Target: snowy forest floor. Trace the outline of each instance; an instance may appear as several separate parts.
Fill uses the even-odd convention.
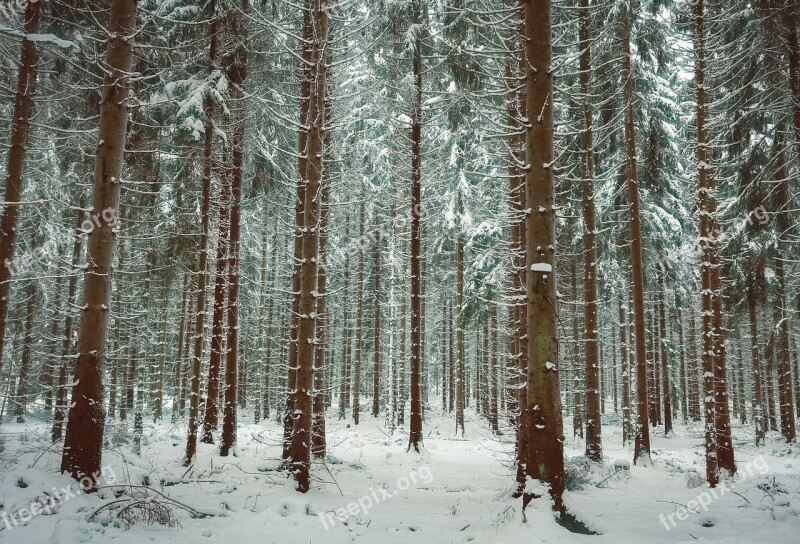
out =
[[[797,543],[800,528],[800,447],[783,444],[777,434],[768,436],[766,446],[754,447],[751,425],[733,427],[739,478],[712,494],[704,482],[702,426],[676,424],[675,435],[666,439],[658,427],[652,432],[653,465],[649,468],[629,466],[633,451],[621,447],[621,429],[615,417],[604,415],[603,440],[606,464],[592,467],[580,461],[584,448],[581,438],[572,439],[571,423],[565,419],[566,453],[573,482],[564,497],[569,510],[598,535],[575,534],[556,524],[544,501],[534,501],[527,510],[527,523],[522,522],[521,499],[511,499],[513,435],[493,436],[485,421],[469,409],[465,436],[456,436],[452,417],[432,408],[426,416],[423,453],[406,452],[408,430],[401,427],[391,437],[380,421],[366,414],[357,428],[349,421],[337,421],[332,410],[327,425],[328,458],[313,465],[314,485],[306,495],[295,492],[293,482],[278,471],[282,427],[273,421],[240,425],[237,457],[219,458],[215,446],[200,444],[196,465],[187,471],[180,462],[185,446],[185,425],[146,425],[141,457],[133,454],[130,439],[114,439],[114,425],[106,427],[114,445],[105,450],[100,492],[83,496],[68,475],[58,475],[61,448],[50,445],[46,425],[33,419],[28,424],[4,423],[0,428],[5,450],[0,455],[0,542],[69,544],[88,542],[286,543],[424,543],[603,542],[618,544],[646,542]],[[120,485],[144,483],[176,501],[208,516],[202,517],[176,506],[173,511],[176,528],[139,522],[128,528],[105,510],[88,520],[102,505],[113,502]],[[58,495],[50,512],[30,516],[31,503],[51,501],[43,494]],[[163,504],[167,499],[147,491]],[[691,511],[675,512],[687,504]],[[140,487],[128,492],[145,493]]]

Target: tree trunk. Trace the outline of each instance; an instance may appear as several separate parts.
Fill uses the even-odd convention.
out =
[[[178,337],[178,348],[174,370],[172,418],[172,422],[175,423],[178,417],[183,417],[185,406],[185,379],[183,371],[185,354],[184,343],[186,335],[186,317],[190,304],[189,292],[191,288],[191,281],[189,273],[184,273],[181,292],[182,297],[179,324]]]
[[[184,457],[184,466],[189,466],[193,463],[196,452],[200,399],[201,360],[203,353],[203,340],[206,306],[205,302],[208,271],[209,232],[212,171],[214,167],[213,144],[215,127],[213,115],[215,106],[209,92],[204,98],[204,113],[205,117],[204,128],[203,169],[201,185],[201,208],[200,213],[201,227],[198,245],[199,261],[197,271],[197,308],[195,319],[194,341],[191,368],[188,430],[187,431],[187,445]],[[209,75],[216,68],[217,41],[216,0],[211,0],[208,5],[209,19]]]
[[[325,266],[327,259],[329,199],[331,178],[330,171],[332,167],[330,131],[327,127],[322,127],[323,132],[322,136],[321,181],[320,196],[317,204],[319,211],[319,254],[318,281],[316,304],[316,340],[314,359],[312,437],[312,456],[317,459],[324,459],[326,454],[325,399],[325,388],[326,384],[324,380],[327,324],[326,309],[327,285],[327,272]],[[324,102],[323,123],[328,119],[330,108],[329,89],[326,87],[321,90]],[[326,72],[330,59],[326,56],[321,70]]]
[[[133,56],[133,34],[136,28],[137,0],[111,0],[107,48],[102,95],[94,178],[92,219],[95,227],[88,235],[88,262],[84,279],[84,292],[78,336],[77,358],[72,403],[69,413],[61,469],[61,473],[68,472],[77,480],[88,475],[96,484],[101,465],[101,454],[104,425],[103,400],[103,372],[107,357],[107,345],[113,252],[116,236],[114,232],[121,185],[121,176],[127,124],[128,75],[131,69]]]
[[[422,426],[420,376],[422,331],[421,296],[422,274],[420,265],[421,251],[421,215],[422,211],[421,192],[421,127],[422,105],[422,65],[421,40],[418,32],[413,45],[413,99],[411,141],[411,217],[411,369],[411,400],[409,449],[413,447],[419,453],[419,445],[422,440]],[[420,0],[412,0],[411,7],[414,26],[421,25]]]
[[[16,393],[16,417],[17,423],[23,423],[27,407],[27,399],[31,368],[31,357],[32,345],[33,325],[36,306],[36,291],[35,284],[31,283],[26,291],[26,298],[27,296],[24,330],[23,347],[18,378],[18,385]]]
[[[596,252],[595,243],[595,213],[593,184],[594,170],[592,130],[592,104],[590,95],[591,59],[591,37],[589,0],[581,0],[580,5],[579,37],[580,57],[580,81],[583,116],[583,125],[581,135],[581,157],[582,201],[584,225],[583,234],[584,280],[584,322],[585,364],[586,458],[601,463],[603,455],[602,450],[598,365],[597,282],[595,271]]]
[[[664,277],[667,272],[662,268],[659,272],[658,276],[659,288],[658,316],[659,324],[659,351],[661,359],[661,374],[663,401],[664,423],[664,435],[669,436],[673,433],[672,422],[672,410],[670,390],[670,375],[668,362],[667,343],[667,338]]]
[[[225,326],[226,274],[229,260],[227,252],[232,250],[228,243],[229,224],[231,211],[232,183],[230,167],[223,168],[220,192],[216,262],[212,324],[211,350],[207,378],[203,425],[202,442],[208,444],[214,444],[214,438],[213,434],[218,428],[221,365],[224,346]]]
[[[619,328],[622,371],[622,404],[623,424],[622,435],[623,446],[630,444],[632,433],[631,413],[630,392],[630,371],[627,335],[628,324],[626,318],[626,307],[624,302],[620,298],[619,305]]]
[[[356,329],[356,346],[354,368],[354,383],[352,392],[353,408],[352,406],[354,424],[359,424],[361,379],[361,366],[363,334],[363,314],[364,292],[364,279],[365,257],[363,247],[359,247],[359,261],[358,284]],[[362,200],[360,206],[359,232],[360,240],[364,240],[365,228],[365,208],[362,190]]]
[[[61,358],[54,404],[54,411],[51,435],[53,443],[61,439],[66,410],[67,388],[67,376],[68,368],[74,372],[74,365],[70,363],[71,355],[73,328],[73,309],[75,302],[78,276],[76,272],[81,257],[82,235],[81,227],[85,215],[82,210],[77,213],[77,221],[73,236],[73,248],[69,279],[64,330],[61,348]]]
[[[232,132],[230,168],[231,172],[230,217],[227,266],[228,274],[228,291],[225,386],[223,413],[223,426],[220,447],[220,456],[227,456],[231,448],[235,447],[237,435],[237,397],[240,373],[238,351],[239,307],[240,226],[243,167],[243,152],[245,132],[245,95],[243,89],[247,67],[247,49],[244,45],[245,28],[241,28],[245,20],[238,15],[240,9],[246,13],[249,6],[249,0],[242,0],[241,8],[231,8],[226,15],[228,38],[236,40],[232,51],[226,52],[234,58],[223,59],[228,68],[228,78],[230,85]]]
[[[373,393],[372,416],[378,418],[380,411],[380,381],[381,329],[381,308],[380,295],[381,273],[381,240],[380,231],[378,228],[375,240],[374,259],[374,321],[373,372]]]
[[[637,398],[637,419],[635,435],[634,465],[641,461],[644,466],[650,465],[650,435],[647,409],[648,405],[647,386],[647,365],[645,335],[644,280],[642,261],[642,243],[638,188],[632,76],[631,71],[630,31],[629,16],[633,15],[627,6],[621,11],[621,30],[623,63],[622,74],[624,89],[625,117],[624,129],[626,144],[628,190],[628,200],[630,208],[630,225],[633,309],[634,314],[636,366]]]
[[[791,317],[787,305],[785,263],[787,254],[791,252],[786,238],[792,231],[792,218],[782,130],[782,125],[776,126],[774,142],[777,184],[774,191],[777,238],[775,253],[775,272],[776,278],[775,303],[778,314],[775,343],[776,357],[778,364],[778,382],[780,425],[781,433],[788,444],[795,440],[795,421],[790,360],[789,321]]]
[[[684,338],[682,312],[680,299],[676,296],[676,321],[678,329],[678,342],[680,371],[679,372],[681,403],[681,414],[684,425],[688,424],[688,401],[689,397],[687,385],[687,371],[686,367]]]
[[[290,388],[290,400],[292,425],[289,450],[290,468],[297,483],[298,492],[307,492],[310,486],[310,477],[313,376],[315,348],[316,307],[315,294],[317,290],[319,245],[319,204],[322,173],[322,129],[324,121],[324,92],[326,83],[323,52],[327,34],[327,0],[309,0],[306,7],[310,14],[309,23],[312,27],[309,33],[313,36],[311,56],[307,124],[307,147],[304,151],[307,158],[307,170],[301,173],[300,185],[305,185],[302,220],[297,226],[302,248],[300,266],[300,291],[295,295],[298,300],[299,320],[297,340],[297,368],[294,387]]]
[[[563,514],[562,496],[564,484],[563,430],[558,376],[557,291],[555,252],[556,240],[555,232],[556,218],[553,166],[554,159],[553,88],[551,26],[551,0],[526,0],[524,4],[525,31],[527,106],[528,115],[538,112],[538,116],[530,118],[526,128],[526,186],[527,208],[532,210],[527,217],[527,255],[526,265],[528,329],[528,362],[526,411],[530,414],[530,435],[527,446],[526,471],[528,476],[548,486],[555,511]],[[523,503],[537,497],[537,493],[526,490]]]
[[[463,234],[459,231],[457,243],[457,281],[456,348],[457,365],[456,372],[456,433],[460,426],[462,437],[464,433],[464,410],[466,401],[465,396],[466,391],[465,374],[464,317],[464,247]]]
[[[4,208],[0,230],[0,308],[0,372],[1,374],[8,309],[11,300],[10,293],[19,209],[23,188],[23,179],[35,89],[36,84],[38,57],[35,41],[28,39],[26,35],[37,34],[43,2],[27,1],[25,5],[23,24],[23,30],[26,36],[21,43],[20,65],[12,115],[10,143],[8,156]]]

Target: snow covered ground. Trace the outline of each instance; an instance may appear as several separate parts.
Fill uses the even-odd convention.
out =
[[[219,458],[213,446],[200,445],[197,463],[189,471],[180,464],[185,445],[185,426],[160,425],[146,427],[141,458],[132,454],[131,444],[121,439],[105,452],[101,491],[85,496],[69,477],[58,475],[60,449],[49,444],[47,428],[36,420],[24,425],[5,423],[0,428],[5,449],[0,455],[0,541],[18,544],[104,542],[279,543],[419,543],[604,542],[619,544],[646,542],[797,543],[800,539],[800,447],[782,444],[778,436],[768,437],[766,447],[755,448],[750,425],[733,429],[740,477],[711,493],[703,481],[704,465],[700,425],[676,425],[675,437],[664,439],[656,428],[653,433],[653,467],[628,467],[633,452],[621,447],[621,429],[613,417],[603,422],[604,465],[575,470],[581,482],[564,496],[570,511],[598,535],[575,534],[556,524],[547,506],[534,503],[527,510],[527,524],[523,522],[520,499],[511,499],[513,435],[493,436],[483,420],[469,411],[465,437],[455,436],[453,419],[431,409],[425,423],[424,453],[406,453],[407,431],[401,427],[391,437],[379,422],[366,415],[358,427],[331,417],[328,422],[328,459],[314,466],[315,486],[305,495],[295,492],[293,482],[277,469],[282,431],[274,421],[240,426],[237,457]],[[174,527],[138,523],[129,528],[102,506],[116,500],[120,484],[147,485],[170,499],[146,491],[162,503],[171,502]],[[584,444],[567,427],[567,453],[572,467],[579,467]],[[143,487],[127,491],[142,496],[138,506],[149,507]]]

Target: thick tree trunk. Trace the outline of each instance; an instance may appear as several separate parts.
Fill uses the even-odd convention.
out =
[[[309,90],[307,125],[306,171],[301,173],[300,185],[306,185],[303,206],[302,223],[297,225],[302,247],[300,266],[300,291],[295,295],[298,300],[299,320],[297,340],[297,369],[294,386],[290,391],[290,399],[292,427],[289,450],[290,468],[297,483],[298,492],[307,492],[310,486],[313,377],[315,347],[316,307],[315,294],[318,288],[319,222],[319,204],[322,175],[322,131],[324,120],[324,103],[325,75],[323,50],[327,34],[327,0],[309,0],[305,8],[311,13],[309,22],[312,26],[311,76]]]
[[[421,128],[422,106],[422,63],[421,40],[418,34],[413,46],[413,100],[411,138],[411,278],[411,400],[409,450],[412,446],[419,453],[419,445],[422,440],[422,413],[420,384],[421,346],[422,339],[421,290],[422,281],[420,261],[421,255],[421,215],[422,211],[421,192]],[[411,7],[414,25],[421,25],[420,0],[412,0]],[[406,334],[403,326],[402,334]]]
[[[558,375],[557,296],[555,237],[556,215],[553,170],[554,154],[552,46],[551,37],[551,0],[528,0],[523,3],[525,24],[527,113],[539,112],[536,117],[531,117],[526,127],[526,188],[527,206],[531,211],[527,217],[527,255],[526,266],[528,329],[528,352],[527,395],[525,408],[530,418],[530,435],[527,446],[526,475],[549,487],[554,510],[563,514],[562,494],[564,487],[563,428]],[[523,503],[537,497],[535,492],[526,489]]]
[[[112,281],[112,261],[116,235],[114,231],[119,201],[127,122],[128,75],[131,69],[133,56],[133,37],[136,27],[137,0],[111,0],[107,47],[94,177],[92,220],[96,227],[88,234],[88,262],[84,279],[84,292],[78,336],[77,357],[72,403],[69,413],[61,469],[62,473],[69,472],[76,480],[88,475],[96,482],[101,466],[101,452],[105,417],[103,411],[103,373],[107,357],[107,343]]]
[[[2,365],[8,309],[11,299],[10,294],[20,201],[23,189],[23,179],[30,126],[36,82],[38,58],[35,42],[25,37],[21,43],[20,65],[12,115],[10,144],[6,172],[6,182],[2,221],[0,225],[0,373]],[[37,33],[43,1],[25,2],[23,29],[26,36]]]
[[[308,141],[310,132],[309,123],[309,113],[311,102],[312,83],[314,77],[312,63],[314,32],[312,7],[315,0],[306,0],[306,6],[303,12],[303,30],[301,46],[302,52],[299,115],[300,128],[298,142],[298,176],[297,195],[295,207],[294,260],[292,287],[292,304],[290,314],[290,320],[287,371],[285,388],[286,394],[286,404],[283,416],[284,436],[282,458],[287,465],[291,463],[292,430],[294,425],[293,414],[295,409],[293,403],[296,397],[291,393],[297,391],[297,376],[299,368],[299,344],[301,275],[303,270],[303,247],[306,204],[308,186],[307,177],[309,156]]]

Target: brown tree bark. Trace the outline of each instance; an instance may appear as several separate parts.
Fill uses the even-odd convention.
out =
[[[785,262],[791,250],[786,238],[792,231],[792,219],[788,183],[788,173],[785,159],[782,126],[776,127],[774,141],[777,184],[774,193],[777,239],[775,251],[775,262],[776,288],[774,293],[777,316],[775,348],[778,365],[778,388],[780,423],[781,433],[787,443],[795,441],[796,431],[790,360],[789,322],[790,314],[787,306]]]
[[[239,14],[239,10],[245,14],[249,11],[249,0],[242,0],[241,6],[229,8],[225,18],[227,35],[230,49],[223,60],[224,65],[228,67],[227,75],[230,85],[232,133],[230,166],[231,174],[230,217],[227,264],[228,276],[228,291],[225,387],[223,413],[223,426],[220,447],[220,456],[227,456],[236,443],[237,435],[237,397],[239,392],[240,376],[244,371],[239,369],[240,363],[238,353],[239,307],[240,228],[243,167],[243,154],[245,131],[245,96],[243,87],[247,74],[247,48],[243,42],[246,31],[243,18]]]
[[[527,168],[525,176],[527,208],[532,210],[527,217],[527,251],[526,260],[528,347],[527,397],[524,409],[530,416],[530,435],[527,446],[526,471],[528,476],[548,486],[555,511],[563,514],[562,494],[564,487],[563,428],[558,376],[558,353],[556,275],[555,196],[553,172],[554,154],[552,46],[551,35],[551,0],[525,0],[523,4],[525,24],[527,111],[530,117],[526,127],[526,158]],[[527,490],[523,499],[524,504],[538,495]]]
[[[2,221],[0,225],[0,373],[2,369],[2,364],[8,307],[11,301],[10,294],[20,201],[22,196],[27,144],[30,132],[30,122],[36,85],[38,57],[35,42],[25,37],[21,43],[20,65],[12,115],[10,144],[6,172],[6,182]],[[38,30],[43,1],[27,2],[23,18],[23,30],[26,35],[35,34]]]
[[[462,437],[464,433],[464,410],[466,402],[465,357],[464,326],[464,245],[463,234],[459,231],[457,241],[457,297],[455,326],[456,326],[456,406],[456,433],[460,426]]]
[[[85,215],[82,210],[77,213],[76,227],[73,233],[73,244],[66,305],[66,314],[61,347],[61,358],[54,404],[54,412],[51,433],[51,438],[54,443],[62,438],[63,424],[68,406],[66,405],[67,395],[67,373],[74,370],[71,360],[71,353],[73,345],[72,337],[73,333],[73,308],[75,303],[78,277],[77,270],[81,257],[82,239],[82,232],[81,228]]]
[[[292,413],[294,409],[293,404],[295,397],[288,392],[296,391],[297,385],[300,316],[300,297],[303,256],[303,227],[306,223],[305,212],[307,193],[307,178],[309,154],[308,141],[310,130],[308,125],[313,75],[312,61],[314,33],[312,6],[313,0],[306,0],[306,7],[303,11],[303,29],[301,45],[301,59],[302,59],[300,88],[299,119],[300,128],[298,142],[298,172],[299,176],[295,209],[294,258],[292,286],[292,304],[290,316],[287,374],[285,387],[286,395],[286,404],[283,417],[284,435],[282,458],[287,465],[291,463],[292,430],[294,425]]]
[[[687,383],[687,370],[686,366],[683,322],[681,304],[681,300],[676,296],[676,315],[675,319],[678,330],[678,338],[679,360],[680,367],[679,372],[681,403],[681,414],[684,425],[688,423],[689,411],[688,407],[689,397],[689,391]]]
[[[84,292],[78,336],[77,357],[72,402],[68,419],[61,468],[62,473],[69,472],[76,480],[88,475],[96,483],[101,466],[101,451],[105,417],[103,411],[103,373],[107,357],[107,344],[112,283],[111,279],[116,220],[121,184],[121,178],[128,114],[128,80],[133,58],[133,35],[136,29],[137,0],[111,0],[104,76],[94,177],[92,217],[95,227],[88,235],[88,263],[84,279]]]
[[[232,186],[230,167],[227,165],[222,167],[218,224],[218,228],[212,321],[212,327],[211,350],[207,378],[203,423],[202,442],[208,444],[214,444],[214,433],[218,429],[219,410],[221,365],[224,346],[225,328],[225,315],[226,287],[228,260],[227,252],[231,249],[228,243],[228,236],[230,225]]]
[[[316,334],[314,358],[312,434],[312,456],[317,459],[324,459],[326,454],[325,399],[325,362],[327,323],[326,308],[327,286],[327,271],[325,265],[327,258],[329,199],[331,179],[331,169],[333,165],[330,130],[325,125],[330,113],[330,88],[327,86],[319,91],[323,96],[323,110],[321,123],[322,153],[321,161],[320,194],[317,204],[319,217],[319,260],[317,284],[316,313]],[[320,69],[326,73],[325,78],[327,82],[327,70],[331,61],[329,49],[323,61],[323,65]],[[349,351],[349,344],[345,349]]]
[[[627,336],[628,325],[626,318],[625,304],[620,298],[619,305],[619,328],[622,371],[622,404],[623,424],[622,435],[623,446],[629,444],[631,439],[632,434],[630,392],[630,371]]]
[[[422,100],[422,61],[421,38],[417,32],[413,47],[413,94],[411,140],[411,313],[411,361],[410,365],[411,375],[411,392],[410,433],[408,449],[413,448],[417,453],[422,439],[422,413],[420,384],[422,328],[421,300],[422,273],[420,264],[421,252],[421,216],[422,212],[421,189],[421,134]],[[423,20],[419,0],[412,0],[411,5],[413,24],[419,26]]]
[[[663,399],[664,431],[664,436],[669,436],[673,433],[672,422],[672,406],[670,388],[670,374],[668,361],[667,344],[666,312],[665,303],[665,278],[666,270],[662,267],[658,274],[659,291],[658,296],[659,346],[661,370],[661,378]]]
[[[380,409],[380,375],[381,337],[381,305],[380,296],[381,274],[381,241],[380,230],[378,230],[375,240],[374,257],[374,332],[373,355],[373,370],[372,413],[373,417],[379,417]]]
[[[32,344],[33,328],[36,305],[36,291],[35,284],[31,283],[26,290],[25,319],[23,331],[23,347],[21,355],[15,406],[17,423],[23,423],[27,407],[27,400],[32,360]]]
[[[350,262],[349,255],[345,255],[343,275],[343,310],[342,333],[343,343],[341,352],[342,356],[342,361],[340,367],[339,400],[339,419],[345,419],[347,408],[347,396],[346,391],[347,387],[349,358],[348,354],[351,340],[350,335],[349,297],[350,277]],[[349,236],[349,230],[346,226],[345,237]],[[355,405],[354,408],[354,419],[357,417],[355,413]]]
[[[198,244],[199,258],[197,273],[197,306],[194,325],[194,339],[191,366],[189,401],[189,416],[187,434],[187,444],[184,456],[184,466],[189,466],[193,463],[196,452],[200,401],[201,360],[203,353],[203,339],[206,305],[206,289],[209,271],[208,263],[210,220],[211,182],[214,165],[214,138],[215,124],[214,120],[215,106],[209,92],[204,99],[204,130],[203,169],[201,183],[201,205],[200,216],[201,226]],[[209,14],[209,76],[216,67],[218,43],[216,9],[216,0],[211,0],[207,7]]]
[[[310,78],[307,122],[304,129],[307,133],[306,149],[307,169],[302,173],[298,185],[305,185],[302,220],[297,229],[301,239],[300,288],[295,296],[298,301],[297,368],[294,387],[290,389],[290,399],[292,428],[289,440],[289,465],[297,484],[298,491],[307,492],[310,486],[313,377],[315,346],[316,307],[315,294],[317,290],[319,245],[319,204],[322,175],[322,132],[324,121],[324,92],[325,88],[324,47],[327,37],[327,0],[309,0],[305,6],[310,14],[311,35]]]
[[[178,347],[174,369],[173,394],[172,416],[171,417],[173,423],[177,421],[178,417],[183,417],[185,406],[186,393],[184,371],[185,350],[184,345],[186,335],[186,318],[190,305],[189,292],[191,288],[191,278],[188,272],[184,273],[182,285],[182,299],[181,304],[178,334]]]
[[[358,292],[357,299],[356,342],[354,368],[354,381],[352,393],[353,407],[352,406],[354,425],[359,423],[361,379],[361,367],[363,331],[364,279],[365,257],[363,246],[359,251]],[[360,206],[359,233],[359,240],[364,240],[365,228],[365,208],[362,190],[362,200]]]
[[[579,303],[577,276],[577,267],[576,260],[573,259],[570,264],[571,278],[571,291],[573,300],[572,313],[572,335],[571,342],[573,347],[572,360],[572,365],[574,374],[572,379],[573,397],[573,438],[577,436],[584,438],[584,396],[585,379],[581,380],[579,375],[580,369],[579,360],[582,354],[580,350],[580,324],[578,307]]]
[[[633,85],[631,74],[630,28],[629,18],[634,14],[629,13],[630,7],[626,6],[621,10],[622,71],[625,112],[624,130],[626,145],[628,187],[628,201],[630,208],[631,264],[632,272],[632,292],[634,317],[636,365],[637,399],[637,418],[635,431],[634,464],[641,463],[646,466],[650,464],[650,435],[647,409],[648,405],[647,384],[647,364],[645,334],[644,279],[642,261],[642,243],[636,151]]]
[[[586,439],[586,457],[592,461],[601,462],[603,457],[601,431],[599,380],[597,305],[597,280],[595,272],[596,251],[595,242],[595,213],[593,184],[594,172],[592,125],[592,108],[590,82],[591,74],[591,30],[589,0],[580,0],[579,32],[580,62],[580,82],[583,119],[583,125],[581,133],[581,162],[583,223],[583,244],[584,332]]]

